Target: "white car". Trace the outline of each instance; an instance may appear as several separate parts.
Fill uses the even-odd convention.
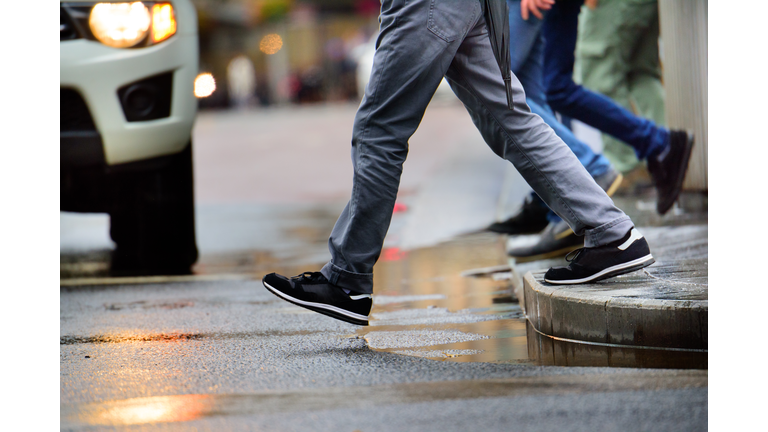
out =
[[[193,92],[193,83],[198,72],[199,55],[196,10],[189,0],[113,2],[73,2],[61,0],[60,5],[60,122],[61,210],[79,212],[108,212],[111,220],[110,234],[116,245],[112,258],[112,274],[153,274],[188,273],[198,254],[195,239],[191,133],[197,110],[197,101]]]

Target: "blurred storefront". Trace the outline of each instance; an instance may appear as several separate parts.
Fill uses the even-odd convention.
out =
[[[201,108],[221,108],[234,106],[271,105],[333,101],[358,101],[356,86],[355,69],[361,48],[378,29],[379,1],[372,0],[192,0],[197,7],[200,33],[200,50],[201,72],[211,73],[216,81],[216,91],[210,96],[200,101]],[[253,98],[243,94],[244,90],[253,92]],[[234,76],[237,82],[229,82]]]

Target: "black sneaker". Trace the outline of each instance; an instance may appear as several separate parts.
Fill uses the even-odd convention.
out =
[[[541,234],[539,242],[532,246],[516,248],[508,251],[508,255],[515,258],[518,263],[540,260],[559,257],[567,254],[575,249],[583,246],[583,239],[575,234],[567,224],[562,221],[555,223],[550,223]],[[608,196],[612,196],[620,186],[623,180],[623,175],[611,167],[607,172],[594,178],[597,184],[605,191]]]
[[[546,227],[548,223],[546,217],[549,209],[537,199],[533,199],[529,194],[520,210],[520,211],[505,221],[494,223],[487,228],[487,230],[495,233],[511,235],[530,234],[534,234],[539,232]]]
[[[655,262],[646,240],[634,227],[623,239],[601,247],[578,249],[565,257],[571,263],[566,267],[551,268],[545,273],[544,281],[553,284],[578,284],[598,281],[619,275],[632,272],[648,266]],[[574,254],[573,258],[569,259],[570,254]]]
[[[372,294],[346,294],[342,288],[332,284],[319,272],[306,272],[300,275],[289,278],[275,273],[270,273],[263,278],[264,286],[275,295],[291,303],[328,316],[357,325],[367,326],[369,322],[368,316],[372,307]]]
[[[687,170],[694,143],[694,137],[691,132],[679,131],[670,131],[670,147],[658,155],[648,159],[647,165],[657,191],[657,212],[662,215],[670,209],[679,196]]]
[[[535,245],[510,249],[507,254],[515,259],[517,263],[521,263],[552,258],[561,257],[574,250],[583,246],[583,238],[575,235],[567,223],[561,220],[555,223],[550,223],[541,234],[539,241]]]

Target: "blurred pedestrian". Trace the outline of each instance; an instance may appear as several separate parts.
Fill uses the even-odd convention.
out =
[[[228,91],[231,105],[240,108],[244,108],[253,104],[255,98],[256,82],[256,75],[254,66],[250,59],[244,55],[238,55],[230,61],[227,67],[227,73]]]
[[[608,159],[602,155],[594,152],[591,147],[577,138],[570,129],[557,120],[554,113],[547,103],[543,80],[543,56],[545,43],[541,30],[543,20],[532,16],[527,20],[522,19],[521,0],[507,0],[509,14],[511,70],[520,81],[526,95],[526,100],[532,112],[540,116],[570,148],[600,187],[610,196],[615,192],[622,181],[623,175],[613,168]],[[494,232],[511,235],[541,233],[538,242],[532,245],[514,248],[508,251],[509,255],[522,262],[562,256],[583,245],[583,238],[576,235],[566,223],[546,206],[533,191],[515,215],[504,221],[492,224],[488,229]]]
[[[648,119],[639,117],[607,97],[576,84],[573,80],[576,42],[578,34],[579,16],[584,0],[523,0],[523,5],[529,5],[531,10],[548,9],[542,30],[546,42],[544,53],[544,84],[549,105],[556,111],[611,135],[632,147],[638,160],[645,160],[657,191],[657,213],[664,215],[679,197],[693,145],[693,134],[678,130],[670,130]],[[590,6],[599,8],[599,0],[590,0]],[[521,17],[527,18],[527,12],[524,6]]]
[[[647,243],[630,220],[595,182],[573,153],[540,117],[529,111],[520,82],[513,76],[505,83],[493,50],[481,3],[476,0],[381,0],[380,31],[370,81],[355,118],[352,137],[353,183],[351,199],[338,219],[329,239],[331,259],[319,272],[307,272],[291,278],[272,273],[263,278],[265,287],[280,298],[311,310],[358,325],[367,325],[372,304],[373,267],[379,256],[391,219],[409,139],[416,130],[434,93],[444,76],[468,111],[474,123],[493,152],[511,162],[548,206],[565,220],[577,234],[585,236],[585,247],[576,252],[570,266],[549,269],[544,278],[547,283],[566,284],[590,282],[637,270],[654,262]],[[312,170],[312,164],[308,161],[287,168],[287,177],[295,170]],[[507,90],[515,102],[511,110]]]
[[[574,79],[585,87],[606,96],[642,117],[649,118],[659,125],[665,125],[665,98],[659,52],[660,27],[657,0],[601,0],[587,7],[583,7],[579,19]],[[603,153],[619,171],[626,174],[634,169],[644,169],[631,147],[607,134],[602,134]]]

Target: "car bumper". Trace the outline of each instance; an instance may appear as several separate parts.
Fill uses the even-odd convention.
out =
[[[151,47],[134,49],[115,49],[91,40],[81,39],[60,42],[60,87],[77,91],[83,99],[93,120],[95,132],[61,131],[62,163],[68,163],[63,157],[74,158],[75,165],[94,159],[97,155],[89,155],[99,139],[102,145],[104,162],[108,165],[127,163],[175,153],[183,150],[190,140],[198,103],[193,93],[193,83],[198,71],[198,52],[197,35],[193,33],[175,35],[167,41]],[[167,117],[143,121],[128,121],[118,94],[120,88],[140,80],[167,72],[172,74],[172,83],[170,113]],[[78,141],[83,144],[78,148]]]

